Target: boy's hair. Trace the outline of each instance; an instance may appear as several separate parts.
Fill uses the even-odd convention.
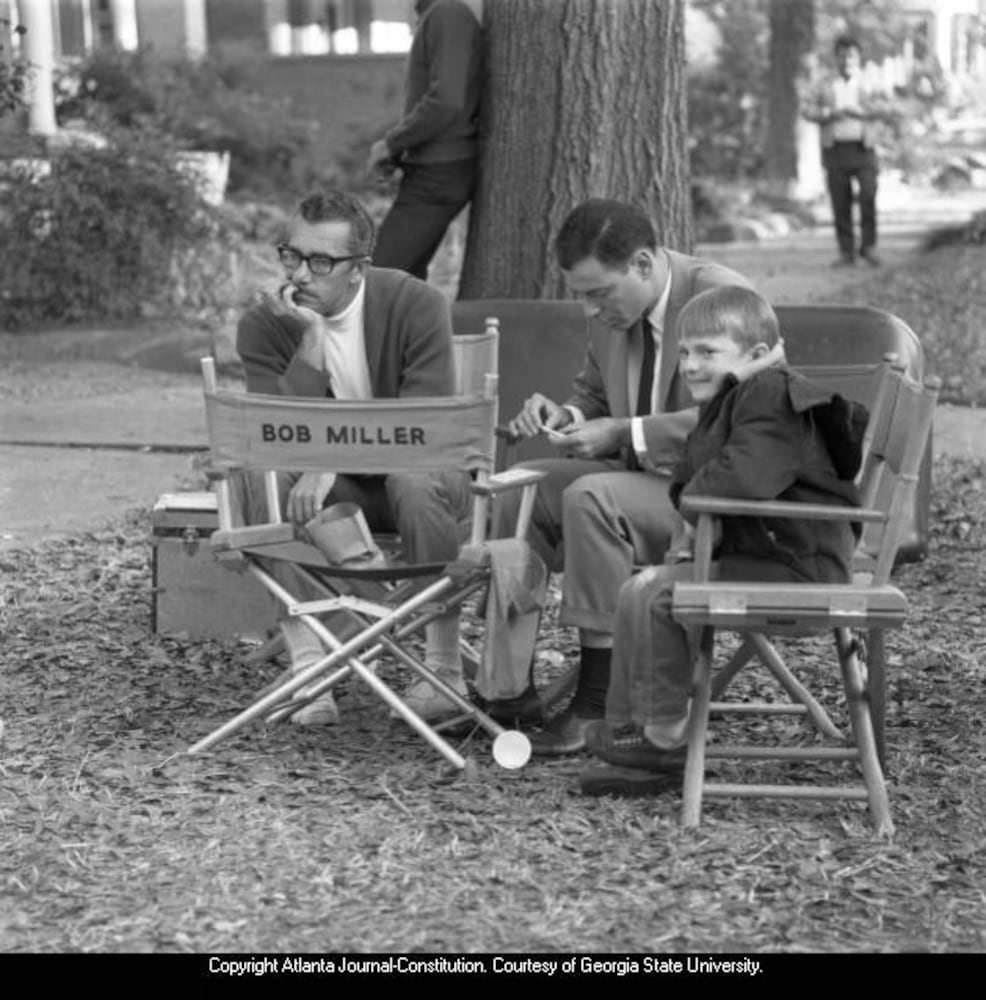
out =
[[[643,247],[656,250],[656,236],[650,219],[639,207],[612,199],[589,199],[572,210],[563,222],[555,241],[555,251],[559,266],[564,270],[569,270],[583,260],[593,257],[606,267],[624,267],[635,252]]]
[[[722,286],[705,290],[687,302],[678,316],[677,333],[679,341],[691,337],[728,335],[747,351],[761,342],[772,348],[780,341],[779,323],[773,307],[757,292],[741,286]]]
[[[351,253],[368,256],[372,254],[375,241],[375,225],[365,207],[355,198],[343,192],[334,190],[310,192],[300,203],[294,211],[293,217],[298,217],[310,224],[339,221],[349,223],[351,236],[349,249]]]

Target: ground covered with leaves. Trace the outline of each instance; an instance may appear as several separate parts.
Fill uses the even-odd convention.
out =
[[[577,790],[578,757],[505,771],[493,764],[485,737],[466,743],[479,772],[473,780],[450,776],[436,755],[386,714],[383,705],[352,681],[342,689],[342,725],[322,732],[257,723],[204,755],[171,757],[232,714],[277,668],[244,668],[242,643],[164,638],[150,633],[150,520],[141,512],[109,531],[2,555],[4,659],[0,671],[0,950],[11,952],[508,951],[694,952],[973,951],[986,948],[983,619],[986,466],[941,459],[935,466],[929,558],[901,568],[897,580],[914,604],[909,622],[891,637],[888,759],[896,837],[877,839],[860,804],[710,801],[699,830],[680,828],[678,795],[643,800],[585,799]],[[572,650],[570,633],[553,627],[550,615],[540,644],[544,677]],[[809,671],[834,693],[837,673],[822,642],[799,641]]]

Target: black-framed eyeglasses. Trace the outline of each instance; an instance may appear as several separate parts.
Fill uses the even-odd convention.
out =
[[[324,276],[331,274],[338,264],[349,261],[366,259],[367,254],[359,254],[343,256],[334,256],[322,253],[304,254],[297,249],[286,243],[280,243],[275,247],[280,263],[288,269],[293,270],[297,269],[302,263],[306,264],[313,275]]]

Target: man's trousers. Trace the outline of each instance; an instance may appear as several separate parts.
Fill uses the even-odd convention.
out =
[[[595,632],[612,633],[618,592],[637,565],[660,563],[680,519],[668,496],[669,480],[645,472],[629,471],[620,459],[594,460],[563,458],[525,462],[519,467],[539,469],[549,474],[538,487],[529,537],[532,547],[551,570],[564,572],[559,623]],[[498,500],[493,532],[495,538],[509,536],[515,523],[519,494],[511,491]]]

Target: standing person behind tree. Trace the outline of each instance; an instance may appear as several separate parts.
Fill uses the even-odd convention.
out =
[[[809,84],[802,101],[802,116],[821,126],[822,161],[826,176],[840,256],[832,266],[854,266],[857,254],[853,218],[853,180],[857,183],[860,220],[859,258],[876,267],[882,262],[876,252],[877,224],[876,204],[878,165],[874,134],[876,123],[890,119],[889,99],[885,93],[868,85],[862,72],[860,45],[852,36],[840,36],[834,44],[835,71],[822,74]]]
[[[711,286],[747,284],[746,279],[731,269],[659,246],[651,219],[638,207],[617,200],[591,199],[574,208],[563,223],[554,246],[568,290],[582,298],[587,319],[587,346],[583,367],[574,380],[572,395],[562,405],[536,392],[510,424],[513,433],[526,437],[546,432],[562,457],[524,464],[548,472],[537,493],[530,532],[531,545],[549,568],[564,571],[560,623],[577,627],[581,649],[576,690],[570,708],[532,736],[533,753],[548,756],[578,752],[585,747],[585,730],[591,720],[602,717],[608,685],[617,593],[636,565],[659,563],[680,520],[668,496],[669,471],[696,416],[691,396],[678,373],[677,325],[679,313],[690,299]],[[526,721],[539,713],[538,697],[532,686],[510,704],[493,704],[489,714]],[[495,534],[509,536],[515,523],[517,499],[504,495],[497,505]]]
[[[416,0],[415,9],[419,19],[411,46],[405,84],[405,107],[402,119],[370,148],[369,169],[384,176],[400,169],[402,174],[396,199],[380,227],[374,257],[375,266],[401,269],[426,281],[428,266],[452,221],[473,197],[477,172],[477,136],[480,95],[481,53],[481,0]]]
[[[358,399],[452,395],[454,388],[451,318],[447,298],[438,290],[400,271],[367,266],[374,246],[374,224],[363,205],[343,192],[317,192],[305,198],[289,219],[277,253],[286,278],[277,295],[267,294],[240,318],[236,347],[245,369],[247,391],[278,395]],[[418,472],[387,475],[336,475],[328,470],[323,473],[279,474],[281,507],[290,521],[301,527],[332,502],[356,502],[373,531],[399,532],[407,562],[448,562],[458,555],[457,527],[471,508],[467,473]],[[455,611],[426,625],[425,662],[456,690],[466,693],[459,650],[459,616]],[[326,656],[319,638],[298,619],[288,617],[280,625],[296,673]],[[426,681],[418,681],[403,699],[421,717],[433,721],[458,711]],[[308,725],[335,723],[339,716],[330,690],[294,715],[293,721]],[[246,498],[249,521],[266,520],[263,501],[256,496]],[[290,590],[299,583],[291,566],[277,562],[273,575],[290,574]]]

